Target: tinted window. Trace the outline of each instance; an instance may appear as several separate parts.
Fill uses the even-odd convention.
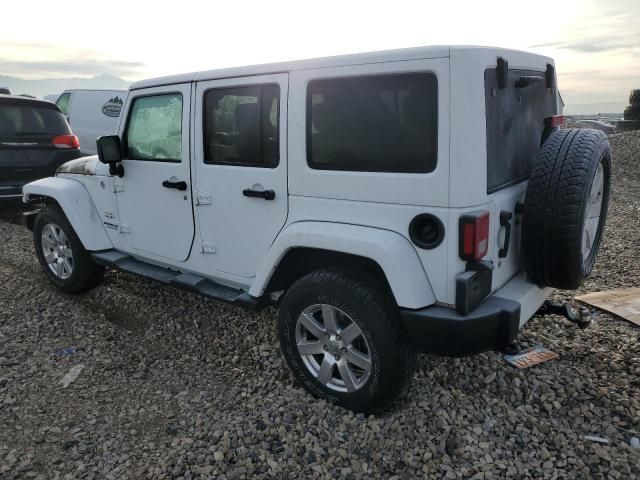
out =
[[[180,162],[182,157],[181,151],[182,143],[182,95],[177,93],[135,98],[130,109],[129,118],[125,134],[126,150],[126,158],[132,159]]]
[[[66,121],[61,113],[54,107],[41,107],[31,104],[20,104],[16,102],[11,104],[0,104],[0,135],[5,136],[18,136],[41,135],[45,134],[51,135],[69,134],[70,130]]]
[[[64,93],[57,99],[56,104],[64,115],[68,115],[69,113],[69,107],[70,103],[71,93]]]
[[[228,164],[265,167],[275,167],[279,160],[279,85],[260,85],[256,86],[209,90],[205,95],[204,134],[204,162],[210,164]]]
[[[486,69],[485,74],[486,131],[487,139],[487,191],[490,193],[527,178],[539,150],[544,128],[544,118],[556,114],[555,90],[547,89],[545,81],[531,83],[525,88],[516,88],[515,84],[522,76],[540,77],[544,78],[544,72],[520,70],[509,70],[507,88],[498,88],[496,69]]]
[[[427,73],[315,80],[310,82],[307,93],[307,145],[308,163],[312,168],[338,170],[423,173],[435,170],[437,158],[437,80],[434,74]]]

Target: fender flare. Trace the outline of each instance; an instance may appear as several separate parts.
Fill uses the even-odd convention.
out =
[[[67,178],[57,177],[48,177],[26,184],[23,188],[23,202],[27,203],[31,201],[31,197],[50,197],[58,203],[87,251],[110,250],[113,246],[88,191],[81,182]]]
[[[374,261],[380,266],[386,277],[396,301],[399,306],[412,309],[423,308],[436,302],[436,298],[418,255],[409,241],[400,234],[387,230],[348,224],[341,224],[325,222],[297,222],[285,228],[278,236],[268,252],[253,281],[249,294],[258,297],[262,295],[270,279],[277,269],[280,262],[288,251],[295,248],[314,248],[350,254],[368,258]]]

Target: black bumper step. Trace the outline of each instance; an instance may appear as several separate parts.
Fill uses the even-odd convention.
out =
[[[188,273],[184,273],[137,260],[130,256],[114,250],[91,253],[92,258],[96,263],[130,273],[155,280],[165,284],[202,295],[211,298],[229,303],[236,304],[255,310],[262,306],[261,300],[250,295],[242,290],[219,284],[199,275]]]

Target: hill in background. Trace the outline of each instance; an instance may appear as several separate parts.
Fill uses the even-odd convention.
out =
[[[610,102],[575,104],[567,104],[564,108],[564,114],[569,115],[594,115],[600,113],[612,112],[621,116],[628,102],[620,101],[610,101]]]
[[[62,91],[69,89],[127,89],[131,83],[118,77],[106,74],[102,74],[89,78],[74,78],[44,79],[28,80],[15,77],[0,75],[0,87],[8,87],[13,94],[27,94],[32,95],[38,98],[46,98],[48,100],[55,100]]]

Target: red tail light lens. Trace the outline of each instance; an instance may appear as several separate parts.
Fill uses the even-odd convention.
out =
[[[490,216],[488,211],[482,211],[478,212],[473,212],[463,215],[459,220],[460,233],[459,252],[460,258],[466,261],[479,261],[488,253]]]
[[[553,115],[555,116],[548,117],[544,119],[544,123],[546,127],[548,127],[552,128],[559,127],[563,122],[564,124],[564,117],[561,115]]]
[[[52,141],[54,145],[58,148],[78,149],[80,146],[79,138],[75,135],[57,135]]]

